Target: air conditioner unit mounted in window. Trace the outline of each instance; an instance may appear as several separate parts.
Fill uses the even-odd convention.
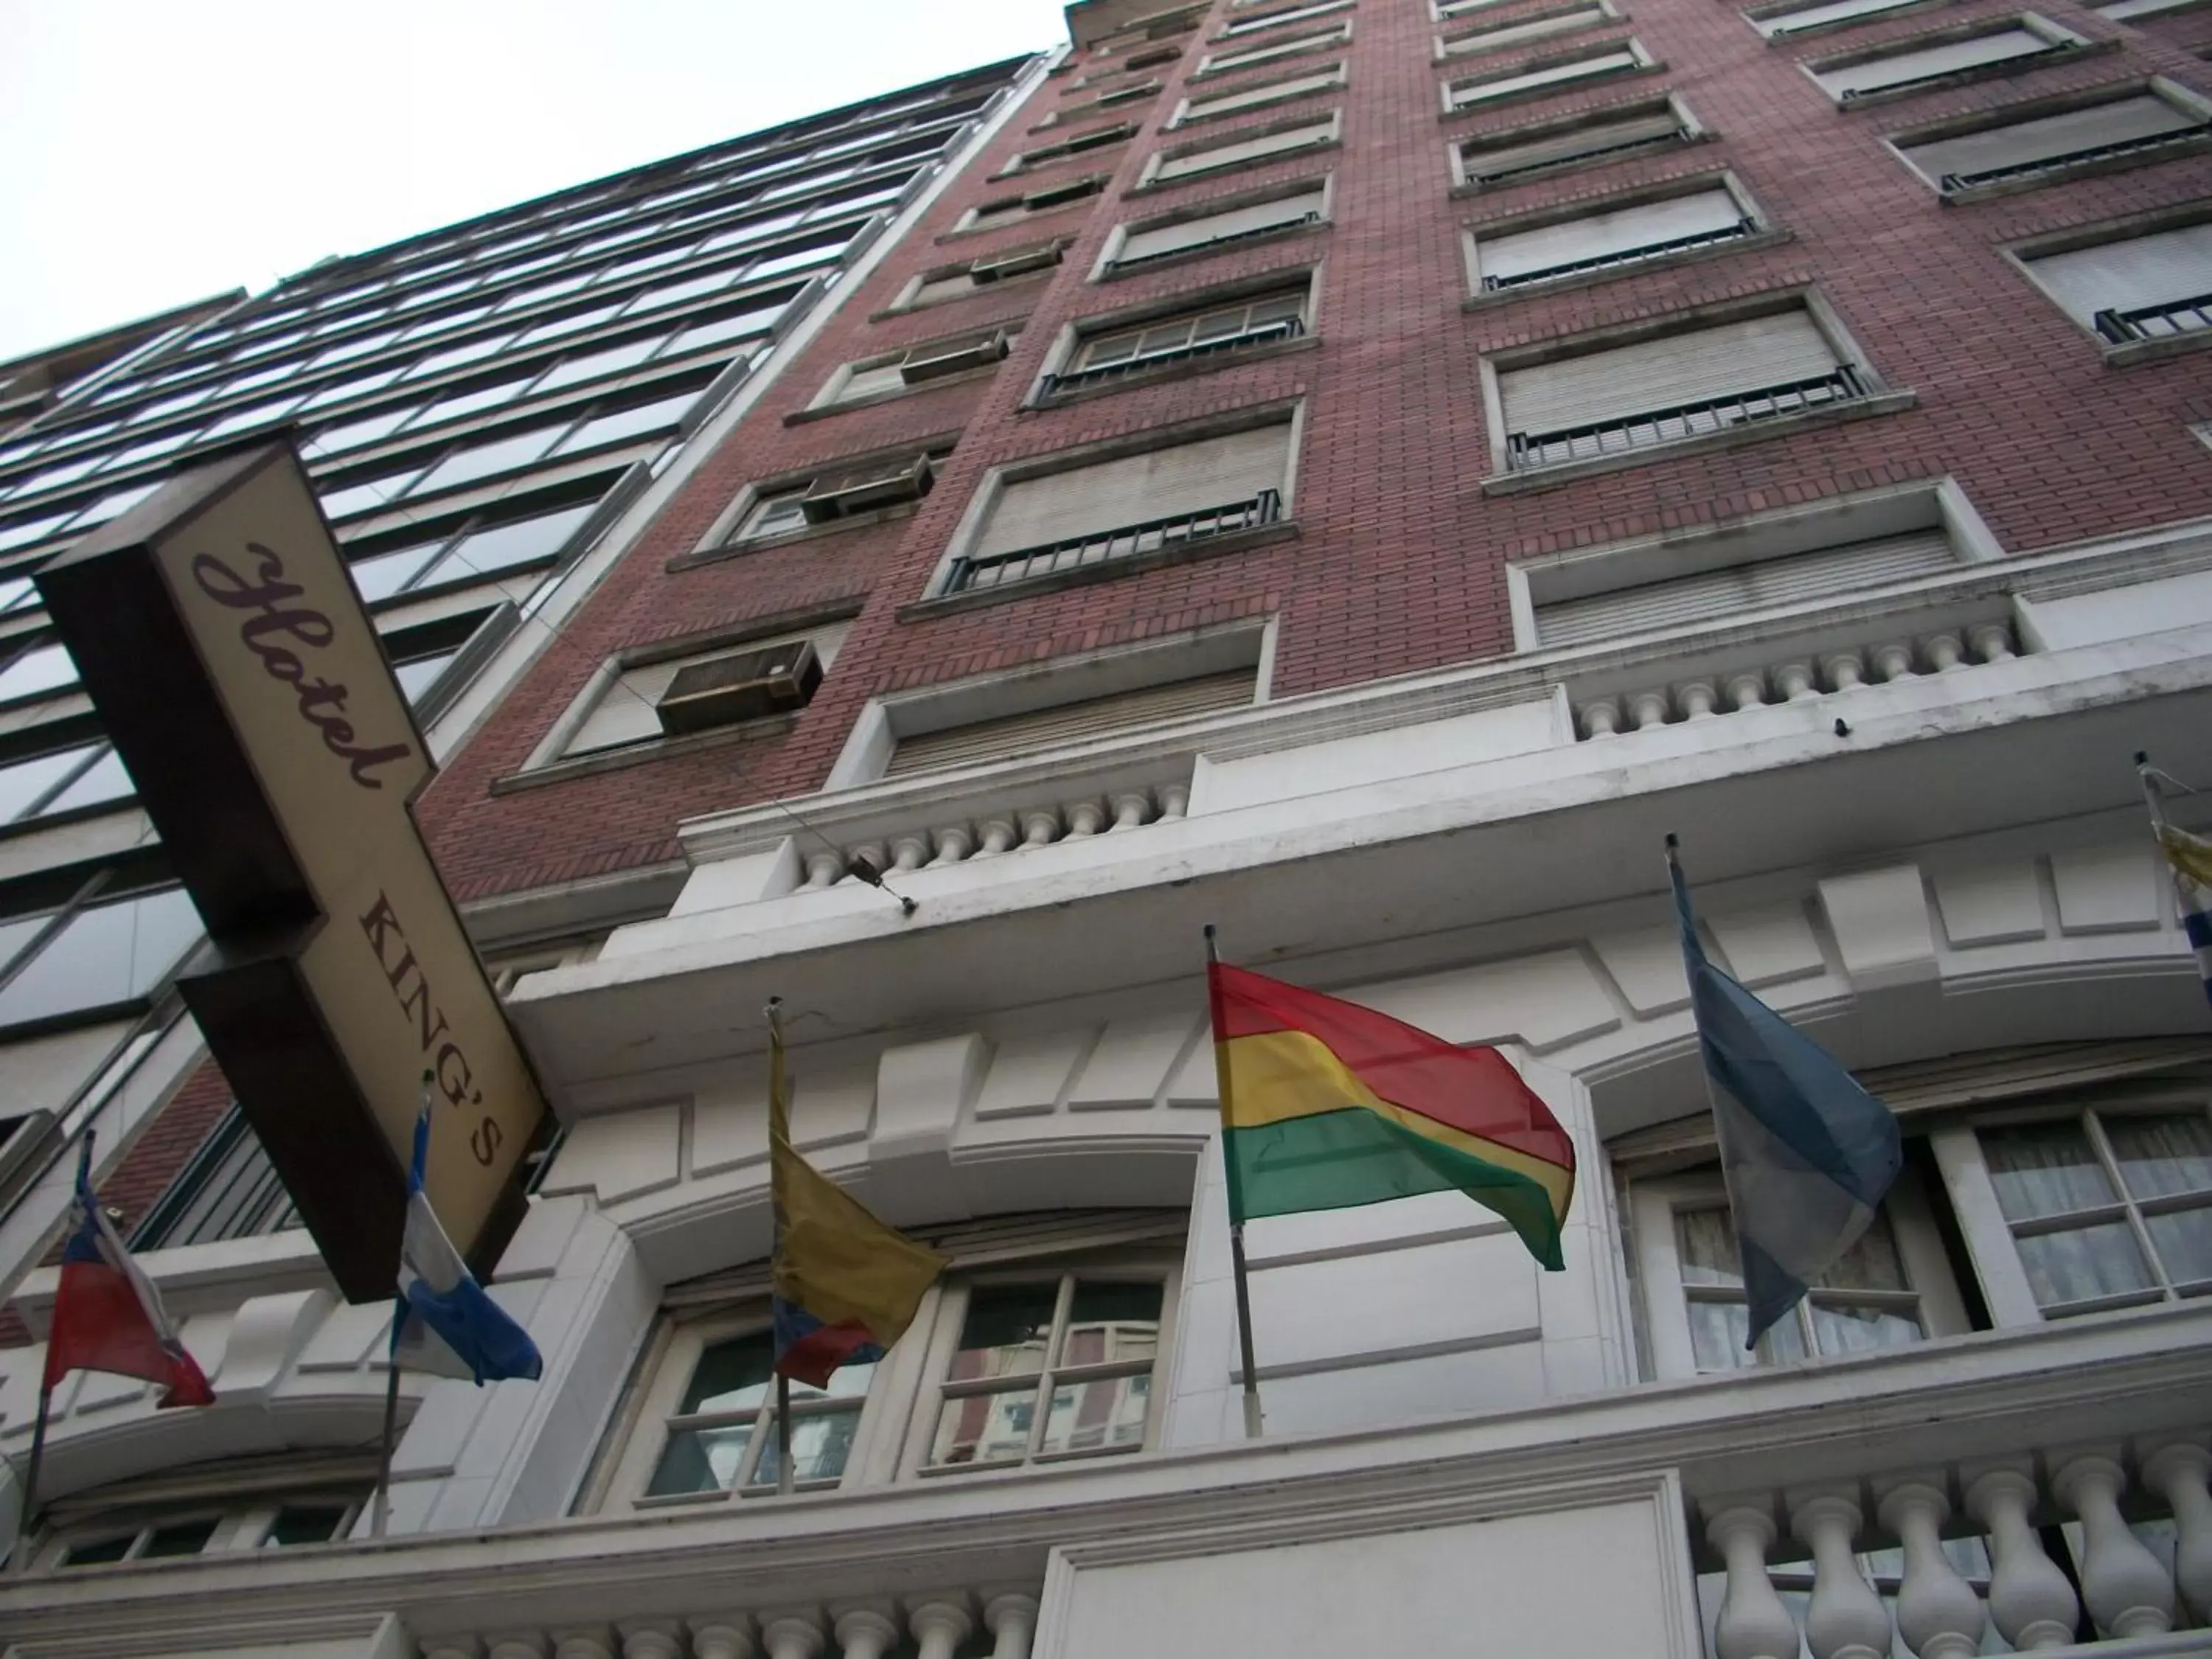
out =
[[[808,703],[822,679],[823,669],[811,641],[804,641],[754,651],[733,653],[689,665],[678,672],[655,708],[664,733],[678,736],[796,710]]]
[[[1011,345],[1004,331],[998,331],[981,339],[970,339],[954,343],[919,346],[910,350],[899,365],[900,378],[906,385],[913,385],[976,368],[988,367],[1006,357]]]
[[[975,284],[985,284],[1056,266],[1062,262],[1063,244],[1058,240],[1027,245],[980,258],[969,266],[969,277]]]
[[[823,523],[885,507],[915,501],[927,495],[933,485],[933,470],[928,456],[918,455],[823,475],[816,480],[802,501],[802,509],[809,523]]]

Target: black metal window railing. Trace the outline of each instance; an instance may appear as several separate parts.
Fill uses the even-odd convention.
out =
[[[2126,310],[2107,309],[2094,313],[2094,325],[2099,334],[2116,345],[2188,334],[2212,328],[2212,293],[2208,293]]]
[[[1990,74],[2017,72],[2020,64],[2045,62],[2069,55],[2080,49],[2081,42],[2047,42],[2037,50],[1995,57],[1974,64],[1946,68],[1863,88],[1844,88],[1839,94],[1839,100],[1845,105],[1881,96],[1899,94],[1909,88],[1923,88],[1955,81],[1961,82],[1981,78]]]
[[[1973,172],[1946,173],[1939,180],[1939,188],[1946,196],[1987,185],[2025,179],[2100,160],[2148,153],[2193,143],[2212,134],[2212,121],[2170,131],[2093,145],[2059,155]]]
[[[1122,270],[1203,249],[1214,248],[1320,222],[1320,211],[1310,210],[1297,217],[1212,237],[1200,241],[1163,248],[1156,252],[1117,255],[1112,262],[1113,269]]]
[[[1739,239],[1751,234],[1755,227],[1749,218],[1741,218],[1731,225],[1573,261],[1502,276],[1484,276],[1481,282],[1485,291],[1498,291],[1634,264]]]
[[[1856,367],[1845,363],[1826,374],[1553,431],[1508,434],[1506,463],[1510,470],[1524,470],[1632,451],[1864,398],[1869,391]]]
[[[1478,185],[1491,185],[1547,170],[1678,144],[1686,137],[1680,130],[1660,137],[1638,138],[1595,147],[1568,155],[1547,156],[1509,166],[1486,168],[1479,157],[1463,155],[1465,168],[1470,180]]]
[[[1235,502],[1102,531],[1049,544],[977,557],[956,559],[941,591],[948,594],[1000,586],[1079,569],[1127,561],[1170,547],[1255,528],[1278,521],[1281,515],[1281,494],[1271,489]]]
[[[1043,392],[1047,397],[1065,389],[1106,382],[1173,363],[1302,337],[1306,328],[1301,317],[1287,317],[1255,325],[1235,334],[1138,354],[1126,359],[1043,376]]]

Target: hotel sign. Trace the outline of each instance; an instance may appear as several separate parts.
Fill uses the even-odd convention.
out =
[[[520,1217],[520,1163],[545,1111],[533,1078],[419,835],[410,805],[435,769],[290,447],[274,444],[191,471],[38,573],[38,586],[214,944],[213,962],[184,976],[179,988],[305,1221],[350,1300],[392,1295],[404,1218],[405,1167],[425,1070],[434,1079],[427,1192],[450,1237],[483,1271]]]

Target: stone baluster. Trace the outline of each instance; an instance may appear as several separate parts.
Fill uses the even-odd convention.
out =
[[[1885,683],[1916,677],[1915,655],[1911,646],[1906,642],[1893,641],[1876,646],[1869,654],[1876,680]]]
[[[825,850],[809,854],[805,861],[806,887],[811,890],[822,890],[833,886],[846,873],[843,856],[836,852]]]
[[[1823,675],[1832,690],[1840,692],[1854,689],[1865,683],[1865,665],[1861,653],[1854,650],[1832,653],[1823,659],[1821,666]]]
[[[1620,730],[1621,708],[1618,699],[1606,698],[1594,701],[1583,706],[1580,712],[1581,722],[1586,737],[1595,738],[1613,736]]]
[[[848,848],[846,856],[848,871],[852,864],[864,860],[878,873],[884,872],[890,866],[883,843],[871,842]]]
[[[422,1659],[479,1659],[480,1644],[475,1636],[465,1633],[459,1634],[425,1638],[417,1645]]]
[[[1039,847],[1051,844],[1060,838],[1060,815],[1055,808],[1039,808],[1024,811],[1021,816],[1024,847]]]
[[[1797,1626],[1768,1577],[1765,1556],[1778,1535],[1773,1522],[1764,1509],[1746,1504],[1721,1509],[1708,1520],[1707,1538],[1727,1564],[1726,1593],[1715,1625],[1716,1659],[1798,1659],[1800,1639]]]
[[[1771,678],[1784,701],[1799,701],[1819,696],[1819,690],[1811,662],[1801,660],[1779,665],[1771,670]]]
[[[1066,839],[1086,838],[1100,833],[1106,823],[1103,804],[1096,799],[1070,803],[1065,810],[1068,827]]]
[[[1954,672],[1968,665],[1965,659],[1962,641],[1956,633],[1945,632],[1930,635],[1922,641],[1922,649],[1929,663],[1939,674]]]
[[[684,1628],[678,1620],[665,1619],[648,1619],[623,1623],[618,1626],[623,1659],[686,1659]]]
[[[995,1639],[991,1659],[1028,1659],[1040,1605],[1036,1596],[1016,1591],[989,1595],[984,1603],[983,1621]]]
[[[834,1631],[839,1644],[841,1659],[878,1659],[897,1644],[901,1632],[889,1607],[872,1605],[846,1608],[835,1614]]]
[[[818,1659],[825,1646],[823,1632],[818,1617],[808,1611],[764,1613],[761,1618],[762,1640],[768,1659]]]
[[[1715,684],[1710,680],[1693,680],[1675,687],[1675,698],[1686,720],[1695,720],[1714,717],[1717,711],[1717,694]]]
[[[2011,659],[2015,655],[2009,626],[2002,623],[1990,623],[1975,625],[1968,630],[1968,641],[1974,655],[1983,663],[1993,663]]]
[[[1160,807],[1161,820],[1180,819],[1187,816],[1190,792],[1188,784],[1176,783],[1162,787],[1158,793]]]
[[[723,1614],[696,1619],[690,1621],[692,1659],[753,1659],[756,1647],[748,1620],[744,1614]]]
[[[963,1594],[955,1592],[925,1595],[915,1599],[908,1623],[918,1646],[917,1659],[951,1659],[955,1650],[971,1635],[975,1626]]]
[[[2208,1477],[2212,1477],[2212,1452],[2194,1443],[2179,1442],[2161,1447],[2142,1461],[2143,1484],[2165,1495],[2177,1527],[2176,1576],[2181,1593],[2200,1621],[2212,1621],[2212,1492],[2208,1492]]]
[[[585,1626],[553,1631],[553,1659],[615,1659],[617,1646],[613,1632],[607,1626]]]
[[[1634,695],[1626,700],[1629,716],[1634,729],[1639,731],[1658,727],[1666,722],[1668,708],[1668,699],[1665,691],[1649,691]]]
[[[1808,1496],[1791,1505],[1792,1533],[1814,1550],[1815,1584],[1807,1609],[1805,1632],[1814,1659],[1888,1659],[1893,1638],[1888,1610],[1860,1571],[1853,1543],[1864,1521],[1859,1505],[1849,1497],[1832,1492]]]
[[[1151,816],[1152,802],[1148,790],[1134,790],[1116,793],[1109,799],[1114,818],[1108,833],[1143,826]]]
[[[2172,1628],[2175,1611],[2175,1588],[2162,1563],[2130,1532],[2117,1502],[2127,1479],[2116,1456],[2088,1452],[2069,1459],[2056,1468],[2051,1485],[2054,1496],[2079,1518],[2086,1537],[2080,1571],[2083,1598],[2099,1632],[2114,1639],[2160,1634]]]
[[[1748,671],[1730,675],[1727,679],[1726,688],[1731,706],[1738,711],[1764,705],[1766,700],[1765,674],[1759,671]]]
[[[890,842],[893,869],[897,872],[909,872],[920,869],[930,860],[933,852],[930,836],[923,830],[899,835]]]
[[[955,824],[936,830],[933,837],[936,851],[933,865],[956,864],[968,860],[974,850],[974,838],[966,826]]]
[[[542,1633],[535,1632],[492,1633],[486,1638],[487,1659],[546,1659],[549,1650],[549,1643]]]
[[[1021,829],[1012,816],[1000,815],[985,819],[981,823],[981,845],[974,856],[980,858],[998,856],[1015,846],[1021,835]]]
[[[1983,1524],[1990,1538],[1994,1568],[1988,1596],[1991,1615],[2001,1633],[2014,1649],[2024,1651],[2064,1646],[2073,1643],[2079,1607],[2066,1575],[2048,1557],[2030,1517],[2036,1496],[2034,1482],[2025,1472],[2001,1468],[1981,1474],[1966,1488],[1966,1509]]]
[[[1939,1479],[1933,1480],[1907,1480],[1891,1488],[1881,1498],[1876,1513],[1881,1524],[1901,1540],[1905,1571],[1897,1600],[1897,1624],[1906,1643],[1919,1659],[1966,1659],[1978,1652],[1988,1615],[1977,1591],[1960,1575],[1942,1547],[1939,1529],[1951,1510]]]

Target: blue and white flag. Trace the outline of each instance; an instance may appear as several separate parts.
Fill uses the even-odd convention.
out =
[[[542,1372],[542,1359],[527,1334],[480,1286],[443,1231],[422,1189],[431,1109],[427,1097],[416,1127],[392,1346],[392,1363],[406,1369],[482,1382],[512,1378],[538,1379]]]
[[[1902,1164],[1901,1137],[1893,1114],[1861,1086],[1844,1066],[1707,959],[1698,939],[1689,896],[1670,836],[1668,863],[1692,1006],[1717,1122],[1717,1136],[1737,1235],[1749,1313],[1748,1347],[1804,1297],[1809,1285],[1834,1266],[1870,1224]]]
[[[2212,890],[2212,842],[2170,824],[2165,817],[2161,782],[2172,781],[2148,763],[2148,757],[2139,751],[2136,757],[2138,772],[2161,852],[2169,868],[2179,915],[2209,1001],[2212,1000],[2212,902],[2208,902],[2208,890]]]

